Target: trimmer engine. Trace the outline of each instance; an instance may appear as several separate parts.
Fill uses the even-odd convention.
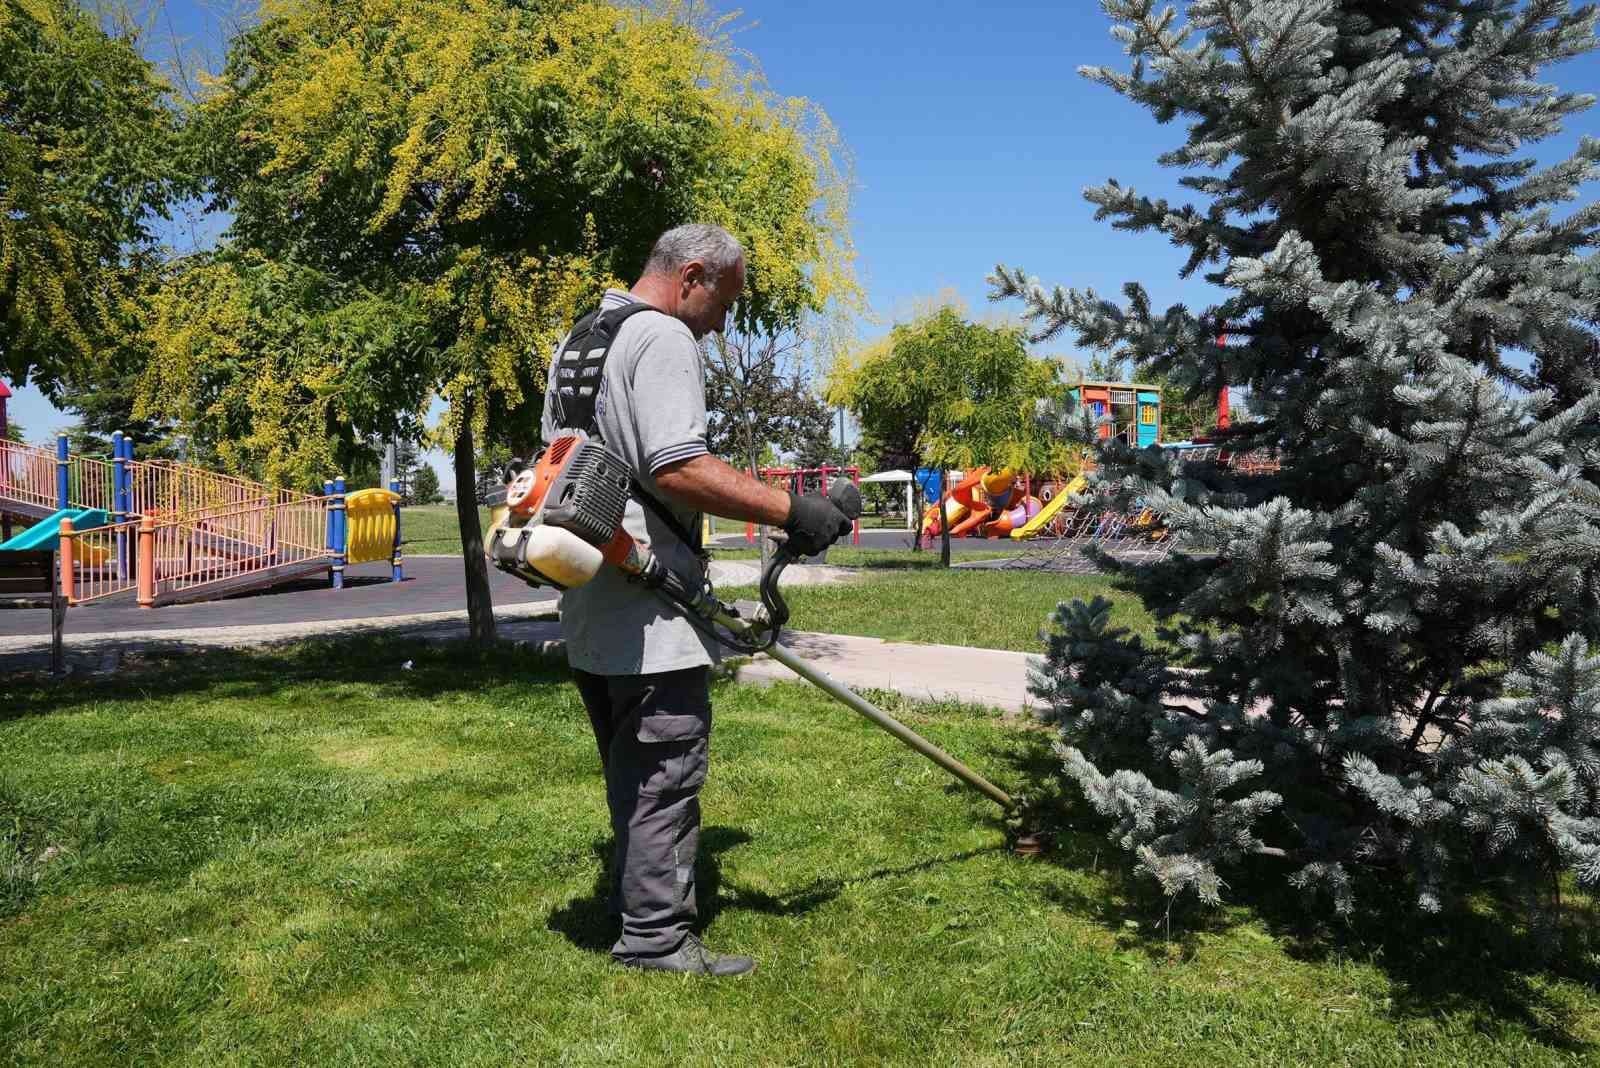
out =
[[[497,567],[533,584],[568,589],[590,581],[604,562],[611,562],[628,574],[649,578],[659,567],[647,550],[641,550],[621,526],[631,487],[631,476],[625,463],[598,441],[577,432],[555,439],[533,467],[516,473],[508,487],[505,510],[495,509],[486,551]]]
[[[631,482],[627,467],[599,442],[576,436],[559,437],[539,459],[534,468],[518,473],[508,488],[506,501],[512,515],[570,530],[598,548],[607,544],[622,522]]]

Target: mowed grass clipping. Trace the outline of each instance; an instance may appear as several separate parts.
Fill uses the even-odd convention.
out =
[[[10,679],[0,729],[0,1063],[20,1065],[869,1065],[1562,1064],[1592,1059],[1600,1023],[1592,960],[1539,964],[1472,915],[1413,921],[1403,910],[1375,929],[1308,931],[1296,900],[1229,889],[1237,904],[1218,915],[1178,908],[1170,941],[1161,901],[1124,876],[1102,834],[1061,827],[1060,847],[1043,862],[1010,857],[993,807],[858,718],[799,684],[763,689],[720,683],[699,877],[705,935],[711,946],[755,954],[760,970],[731,983],[620,970],[605,955],[614,934],[599,893],[609,834],[592,738],[564,672],[517,654],[366,641],[270,656],[204,655],[107,683],[44,687]],[[1051,769],[1042,733],[973,708],[900,705],[897,713],[986,775],[1009,786]]]
[[[783,594],[793,613],[788,625],[793,629],[873,637],[889,640],[970,646],[1043,654],[1042,635],[1059,602],[1103,596],[1113,603],[1112,624],[1155,641],[1157,624],[1136,596],[1113,589],[1108,577],[956,568],[914,568],[864,571],[861,582],[809,586],[782,584]],[[718,587],[718,594],[726,600],[759,598],[756,587]]]

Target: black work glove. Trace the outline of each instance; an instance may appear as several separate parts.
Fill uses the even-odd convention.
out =
[[[788,535],[788,546],[795,555],[805,557],[817,555],[853,528],[851,520],[827,498],[819,494],[800,496],[790,492],[790,514],[781,527]]]

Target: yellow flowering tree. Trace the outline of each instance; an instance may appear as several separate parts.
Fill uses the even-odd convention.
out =
[[[150,219],[164,213],[178,179],[174,161],[175,114],[166,106],[169,89],[127,33],[108,34],[98,21],[73,0],[0,0],[0,375],[20,384],[33,380],[56,400],[66,379],[86,377],[116,356],[130,338],[130,303],[156,258]]]
[[[749,252],[749,287],[740,315],[749,325],[776,329],[855,292],[836,137],[824,114],[804,100],[775,98],[718,32],[666,9],[576,0],[517,6],[495,0],[267,0],[260,21],[232,43],[225,69],[192,117],[191,131],[216,207],[234,215],[222,252],[176,266],[153,321],[143,403],[183,421],[227,462],[302,483],[325,477],[327,463],[370,434],[415,431],[435,396],[449,403],[444,435],[453,450],[474,633],[492,633],[473,486],[474,439],[528,448],[537,440],[537,408],[550,350],[568,324],[596,303],[604,286],[632,279],[660,231],[689,219],[720,223],[741,238]]]

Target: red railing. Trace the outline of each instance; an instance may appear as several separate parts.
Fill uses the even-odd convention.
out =
[[[791,467],[762,467],[759,472],[751,471],[752,477],[757,477],[774,487],[788,489],[799,495],[814,487],[815,492],[826,494],[831,483],[831,477],[847,477],[859,488],[860,480],[859,466],[840,467],[825,465],[817,468]],[[851,544],[859,546],[861,525],[859,518],[852,520]],[[756,526],[752,523],[746,523],[746,544],[754,544],[756,540]]]
[[[219,513],[254,506],[304,503],[319,499],[311,495],[171,461],[136,461],[128,463],[128,471],[131,511],[137,514],[155,513],[170,514]]]
[[[267,484],[170,461],[133,461],[126,462],[129,496],[128,514],[188,514],[227,511],[251,505],[302,503],[316,499],[313,495],[273,487]],[[57,492],[57,456],[50,448],[0,441],[0,499],[53,510],[60,507]],[[103,509],[109,513],[116,513],[115,461],[74,454],[67,459],[67,507]]]
[[[48,449],[0,440],[0,503],[8,499],[22,504],[51,509],[57,508],[56,477],[56,459],[54,453]]]
[[[86,531],[62,532],[62,588],[73,605],[135,591],[139,604],[148,606],[178,593],[227,584],[247,586],[253,577],[303,564],[309,571],[332,558],[326,544],[328,498],[307,498],[299,502],[261,504],[168,516],[147,515],[132,521]]]
[[[61,590],[71,604],[79,604],[134,590],[134,553],[140,520],[133,521],[63,534],[60,543],[59,565]]]

